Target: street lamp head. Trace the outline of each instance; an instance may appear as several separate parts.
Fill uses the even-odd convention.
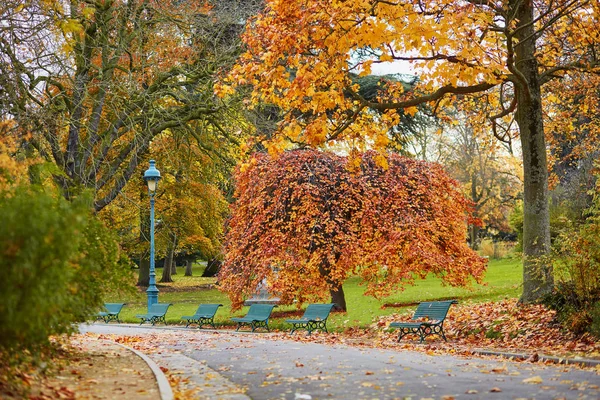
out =
[[[161,178],[160,173],[155,167],[155,162],[154,160],[150,160],[150,165],[149,169],[145,171],[144,175],[144,179],[147,183],[149,191],[153,194],[155,192],[157,188],[157,184],[160,179]]]

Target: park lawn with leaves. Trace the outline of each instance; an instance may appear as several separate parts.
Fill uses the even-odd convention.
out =
[[[412,308],[421,301],[447,299],[470,300],[478,302],[491,301],[519,297],[522,279],[522,267],[518,258],[509,258],[500,260],[490,260],[483,284],[473,284],[472,288],[460,288],[442,285],[440,278],[428,277],[423,280],[417,280],[415,286],[406,286],[403,291],[398,291],[391,296],[379,300],[364,294],[365,287],[361,286],[358,277],[353,277],[347,280],[344,285],[348,306],[348,313],[333,312],[328,321],[328,329],[340,332],[348,328],[366,328],[380,317],[400,312]],[[223,304],[215,316],[215,322],[221,328],[232,328],[236,325],[229,319],[234,316],[243,316],[249,308],[245,307],[241,310],[231,314],[231,304],[228,297],[216,288],[216,279],[200,277],[205,265],[198,264],[194,266],[192,278],[183,276],[183,268],[179,268],[178,274],[173,276],[174,282],[166,284],[158,283],[160,303],[173,303],[166,314],[167,324],[182,324],[181,315],[192,315],[201,303],[218,303]],[[143,288],[133,296],[128,298],[109,297],[105,302],[123,302],[127,304],[119,315],[122,321],[132,323],[140,321],[134,316],[146,312],[146,295]],[[276,307],[269,324],[271,329],[288,330],[290,325],[285,323],[285,319],[303,313],[294,305]]]

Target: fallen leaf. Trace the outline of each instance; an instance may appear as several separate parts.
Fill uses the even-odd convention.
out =
[[[469,390],[468,390],[464,393],[469,394],[477,394],[478,392],[477,390],[471,389]]]
[[[501,392],[503,391],[501,389],[497,387],[492,387],[494,388],[490,389],[490,392],[496,393]]]
[[[522,381],[523,383],[532,384],[540,384],[544,381],[543,380],[540,376],[536,376],[529,378],[525,379]]]

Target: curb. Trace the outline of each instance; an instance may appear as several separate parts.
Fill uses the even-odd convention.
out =
[[[549,362],[566,365],[578,365],[586,367],[596,367],[600,365],[600,360],[587,359],[583,358],[563,358],[541,354],[539,355],[530,355],[522,353],[514,353],[476,349],[472,351],[473,354],[497,356],[505,358],[511,358],[520,360],[535,359],[535,361]]]
[[[152,371],[155,376],[159,389],[159,395],[162,400],[174,400],[174,395],[172,389],[166,377],[162,371],[154,361],[144,354],[134,349],[117,342],[105,340],[111,344],[115,344],[124,348],[132,352],[138,356],[145,361]]]

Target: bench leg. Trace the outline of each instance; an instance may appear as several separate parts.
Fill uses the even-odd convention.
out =
[[[420,338],[420,341],[418,342],[423,343],[425,339],[425,338],[429,333],[427,332],[427,328],[423,327],[419,327],[418,329]]]
[[[309,335],[312,331],[316,330],[320,330],[325,332],[328,333],[326,326],[326,322],[324,321],[312,321],[310,322],[309,323]]]
[[[251,324],[251,331],[253,332],[257,329],[261,327],[267,328],[266,329],[269,333],[270,331],[268,325],[268,321],[252,321]]]
[[[292,328],[290,332],[290,334],[292,334],[299,329],[305,327],[305,324],[301,323],[292,323]]]

